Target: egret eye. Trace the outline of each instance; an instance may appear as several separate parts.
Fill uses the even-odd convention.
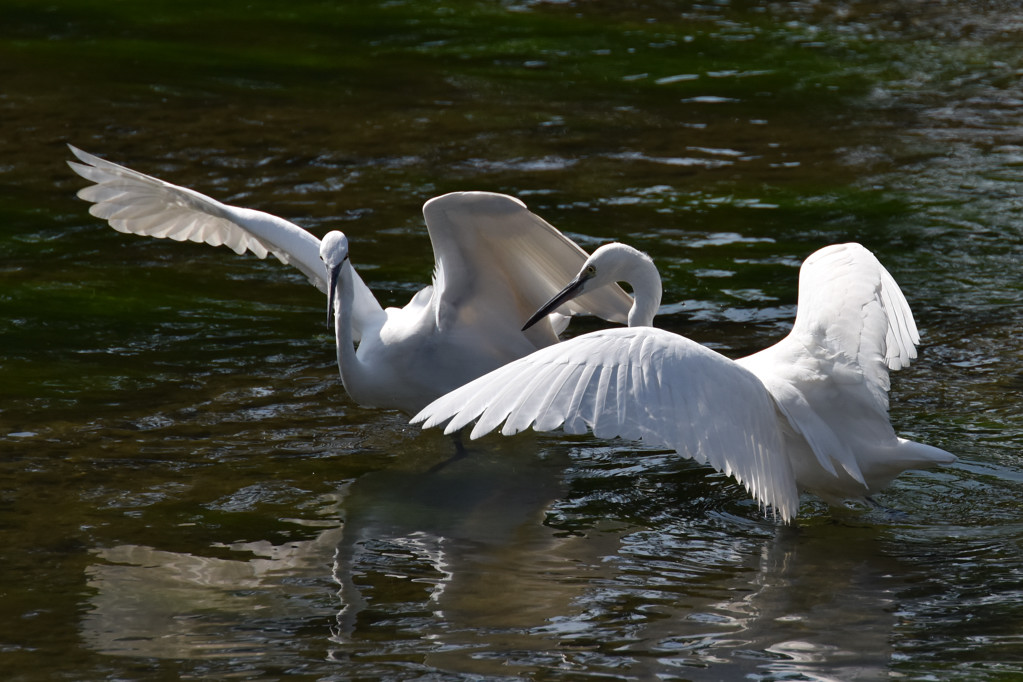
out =
[[[596,269],[594,265],[589,265],[585,270],[585,274],[588,276],[592,276],[596,274]]]

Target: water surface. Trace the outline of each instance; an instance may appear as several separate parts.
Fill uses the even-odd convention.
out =
[[[294,2],[278,9],[234,2],[119,4],[67,0],[53,5],[8,1],[1,33],[0,154],[0,372],[0,583],[6,616],[0,623],[0,662],[8,679],[286,678],[307,679],[1011,679],[1023,671],[1023,583],[1021,302],[1021,22],[1014,9],[991,3],[848,3]],[[879,498],[885,509],[832,510],[808,496],[792,528],[768,519],[733,481],[671,455],[630,443],[554,434],[482,439],[467,458],[437,469],[453,452],[449,439],[408,427],[402,414],[356,407],[340,387],[321,294],[285,266],[212,248],[120,235],[94,219],[74,193],[84,183],[65,166],[66,142],[224,200],[279,214],[318,233],[341,228],[352,238],[352,260],[384,305],[401,305],[428,280],[433,263],[419,208],[431,195],[478,188],[512,194],[588,248],[618,238],[652,253],[666,284],[659,324],[735,357],[771,344],[792,324],[799,262],[824,244],[855,239],[875,251],[904,289],[924,335],[919,361],[893,378],[892,420],[900,434],[959,454],[954,466],[903,475]]]

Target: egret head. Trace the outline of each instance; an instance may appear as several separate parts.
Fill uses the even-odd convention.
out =
[[[652,271],[657,281],[657,304],[660,298],[659,281],[652,259],[646,254],[632,247],[617,242],[602,245],[588,257],[577,276],[561,291],[535,312],[522,329],[527,329],[565,303],[581,295],[607,285],[619,282],[626,282],[634,285],[639,273]]]
[[[319,254],[325,265],[328,285],[328,301],[327,322],[330,327],[335,310],[335,304],[338,281],[343,264],[348,261],[349,253],[349,247],[346,235],[339,231],[331,231],[321,240]]]

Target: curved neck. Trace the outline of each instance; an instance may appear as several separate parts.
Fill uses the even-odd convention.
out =
[[[633,291],[634,301],[628,315],[628,327],[647,326],[652,326],[654,318],[660,305],[662,296],[662,286],[660,277],[656,267],[651,260],[644,258],[634,260],[627,276],[623,277],[623,281],[630,285]]]

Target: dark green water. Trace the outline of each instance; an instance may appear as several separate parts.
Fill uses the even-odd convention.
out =
[[[1023,674],[1023,375],[1022,20],[1012,3],[334,2],[34,2],[0,1],[0,472],[0,667],[6,679],[660,679],[1009,680]],[[831,511],[808,497],[793,528],[768,520],[731,480],[636,444],[549,435],[483,439],[467,459],[428,474],[452,453],[448,439],[408,427],[402,415],[355,407],[339,386],[323,296],[287,267],[219,249],[125,236],[92,218],[74,193],[84,183],[66,167],[66,142],[230,202],[276,213],[318,232],[341,228],[352,238],[353,261],[384,304],[401,305],[431,276],[432,260],[419,208],[428,197],[460,188],[510,192],[589,248],[607,239],[625,240],[653,254],[666,284],[660,324],[737,357],[783,335],[793,317],[798,263],[824,244],[856,239],[877,253],[908,295],[924,337],[919,361],[893,377],[892,420],[901,434],[957,453],[956,466],[900,477],[880,499],[890,510]]]

